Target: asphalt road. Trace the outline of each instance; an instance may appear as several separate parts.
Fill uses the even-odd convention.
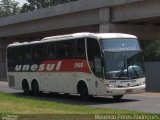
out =
[[[144,93],[144,94],[126,95],[124,96],[122,100],[118,101],[118,102],[113,100],[112,98],[106,97],[95,97],[88,101],[84,101],[80,100],[80,97],[75,95],[59,95],[43,94],[39,97],[35,97],[38,99],[48,101],[52,101],[65,103],[70,104],[81,104],[92,107],[99,108],[112,108],[117,109],[132,110],[144,112],[155,113],[160,113],[160,93]],[[13,94],[19,97],[27,97],[22,94],[22,91],[18,90],[13,90],[15,89],[8,88],[8,83],[6,82],[0,82],[0,91]],[[31,97],[36,98],[33,96],[28,96]]]

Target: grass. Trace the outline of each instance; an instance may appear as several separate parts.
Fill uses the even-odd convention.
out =
[[[58,114],[62,115],[67,116],[70,114],[79,114],[80,117],[90,114],[90,115],[93,114],[142,114],[142,113],[134,111],[123,110],[119,110],[103,108],[94,108],[83,105],[75,105],[67,104],[59,102],[49,101],[38,99],[36,99],[32,97],[28,97],[24,98],[25,97],[19,97],[9,94],[0,92],[0,114],[19,114],[23,115],[24,119],[26,118],[25,115],[29,115],[33,118],[34,114],[36,117],[34,118],[39,119],[49,115]],[[39,117],[41,118],[36,118]],[[66,116],[65,118],[67,118]]]

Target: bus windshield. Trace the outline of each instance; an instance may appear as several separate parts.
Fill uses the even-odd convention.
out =
[[[121,80],[122,79],[135,78],[139,78],[144,77],[144,71],[143,56],[140,49],[138,42],[136,39],[114,39],[112,40],[102,40],[101,45],[102,43],[102,48],[104,52],[104,57],[105,71],[105,75],[106,79],[117,79]]]

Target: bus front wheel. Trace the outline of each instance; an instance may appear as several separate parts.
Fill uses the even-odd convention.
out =
[[[33,95],[38,96],[39,96],[40,93],[39,88],[38,82],[35,80],[33,80],[31,87],[32,85],[32,91]]]
[[[82,100],[88,100],[89,97],[87,85],[83,82],[80,82],[78,85],[78,92],[80,95]]]
[[[120,100],[123,96],[124,95],[117,95],[112,97],[114,98],[112,99],[116,100]]]

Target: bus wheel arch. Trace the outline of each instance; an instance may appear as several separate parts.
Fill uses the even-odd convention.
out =
[[[77,85],[77,93],[80,94],[80,95],[83,100],[87,100],[89,97],[89,91],[88,86],[84,80],[80,80]]]
[[[40,95],[40,89],[39,82],[35,79],[33,79],[31,83],[31,88],[33,95],[38,96]]]
[[[23,79],[22,82],[22,88],[24,92],[25,95],[29,95],[30,91],[29,86],[29,81],[28,83],[27,79]]]

